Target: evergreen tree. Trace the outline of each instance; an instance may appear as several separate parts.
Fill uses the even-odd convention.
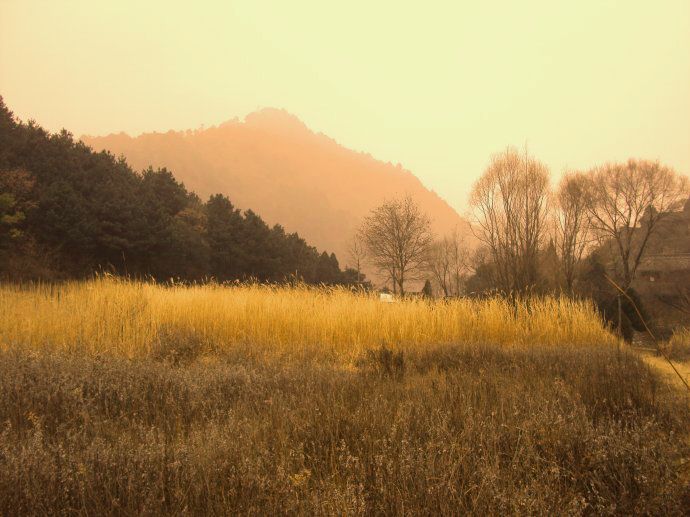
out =
[[[152,277],[159,280],[176,279],[196,280],[211,276],[221,281],[252,278],[262,281],[284,281],[297,278],[310,283],[344,283],[348,277],[341,272],[335,255],[320,254],[295,233],[289,234],[279,225],[270,228],[259,215],[250,210],[242,213],[223,195],[213,195],[205,204],[166,169],[148,168],[140,174],[134,172],[123,159],[117,159],[107,152],[95,153],[65,130],[51,135],[33,122],[18,122],[0,98],[0,259],[0,275],[17,275],[9,256],[26,265],[20,276],[37,277],[40,271],[29,269],[32,263],[50,263],[40,270],[41,277],[48,270],[52,278],[80,278],[102,270],[139,277]]]

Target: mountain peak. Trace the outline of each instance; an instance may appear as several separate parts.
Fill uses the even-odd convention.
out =
[[[268,107],[257,110],[251,113],[246,116],[244,121],[247,126],[268,129],[276,131],[285,132],[303,131],[311,132],[305,124],[296,116],[284,109]]]

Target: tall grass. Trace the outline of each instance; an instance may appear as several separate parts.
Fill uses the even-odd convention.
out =
[[[668,358],[677,361],[686,361],[690,360],[690,328],[679,327],[681,328],[676,329],[671,337],[667,342],[662,344],[661,347]]]
[[[354,371],[314,362],[254,361],[244,357],[190,362],[177,367],[166,361],[18,351],[0,352],[0,515],[82,514],[311,515],[410,515],[613,514],[682,515],[690,499],[685,460],[690,452],[684,437],[690,423],[687,403],[676,398],[638,357],[606,346],[517,349],[485,345],[432,347],[403,355],[403,368],[394,374],[380,365],[380,355],[367,353]]]
[[[607,332],[589,304],[564,298],[543,298],[513,304],[502,299],[437,301],[407,300],[392,304],[382,303],[374,296],[340,289],[290,288],[255,285],[228,287],[214,285],[165,287],[153,284],[102,278],[84,283],[76,282],[57,285],[0,286],[0,340],[3,346],[11,348],[26,346],[35,349],[115,354],[132,358],[149,355],[161,338],[176,330],[194,335],[208,351],[228,351],[238,347],[251,347],[254,351],[292,354],[309,351],[338,357],[346,362],[358,357],[366,349],[382,346],[407,349],[434,344],[463,343],[490,343],[504,346],[610,344],[616,339]]]
[[[500,300],[432,302],[415,299],[387,305],[368,295],[339,290],[253,286],[163,286],[104,278],[80,284],[0,286],[0,515],[240,515],[407,515],[622,514],[683,515],[690,502],[687,431],[690,426],[689,403],[633,353],[613,346],[616,342],[587,303],[546,297],[513,304]]]

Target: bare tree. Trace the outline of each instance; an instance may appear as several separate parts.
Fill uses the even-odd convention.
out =
[[[350,240],[347,247],[348,257],[353,265],[357,273],[357,282],[361,284],[361,268],[366,256],[366,252],[364,244],[358,234],[355,234]]]
[[[688,180],[670,168],[653,161],[637,160],[631,160],[620,164],[608,164],[591,170],[587,176],[587,211],[590,217],[591,227],[601,241],[609,243],[616,258],[616,272],[625,290],[633,281],[651,235],[656,231],[658,223],[671,212],[679,208],[688,195]]]
[[[505,152],[495,155],[484,173],[474,186],[471,198],[471,204],[475,212],[475,235],[489,251],[496,270],[498,287],[507,292],[524,293],[537,283],[539,251],[545,234],[549,192],[549,175],[547,167],[527,154],[521,155],[514,149],[508,148]]]
[[[574,286],[576,266],[581,259],[590,239],[590,224],[587,212],[587,177],[582,173],[567,173],[562,179],[555,195],[554,226],[554,242],[559,261],[559,265],[567,292],[572,294]]]
[[[369,260],[381,271],[390,275],[400,294],[405,295],[404,287],[405,281],[417,279],[424,268],[428,250],[433,238],[428,217],[421,211],[416,203],[409,196],[402,199],[388,201],[373,210],[364,220],[358,235],[365,247]]]
[[[464,275],[467,269],[468,253],[462,237],[456,227],[450,234],[435,242],[430,247],[428,257],[428,269],[446,297],[449,296],[456,296],[460,294]]]

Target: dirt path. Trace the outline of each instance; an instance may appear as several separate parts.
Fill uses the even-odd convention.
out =
[[[642,350],[637,349],[638,352],[648,364],[655,368],[674,386],[687,393],[687,389],[671,366],[665,358],[656,354],[655,352]],[[684,458],[678,464],[678,468],[682,479],[685,479],[690,485],[690,458]],[[673,361],[673,365],[690,385],[690,362],[681,362]],[[686,441],[690,444],[690,432],[685,437]]]

